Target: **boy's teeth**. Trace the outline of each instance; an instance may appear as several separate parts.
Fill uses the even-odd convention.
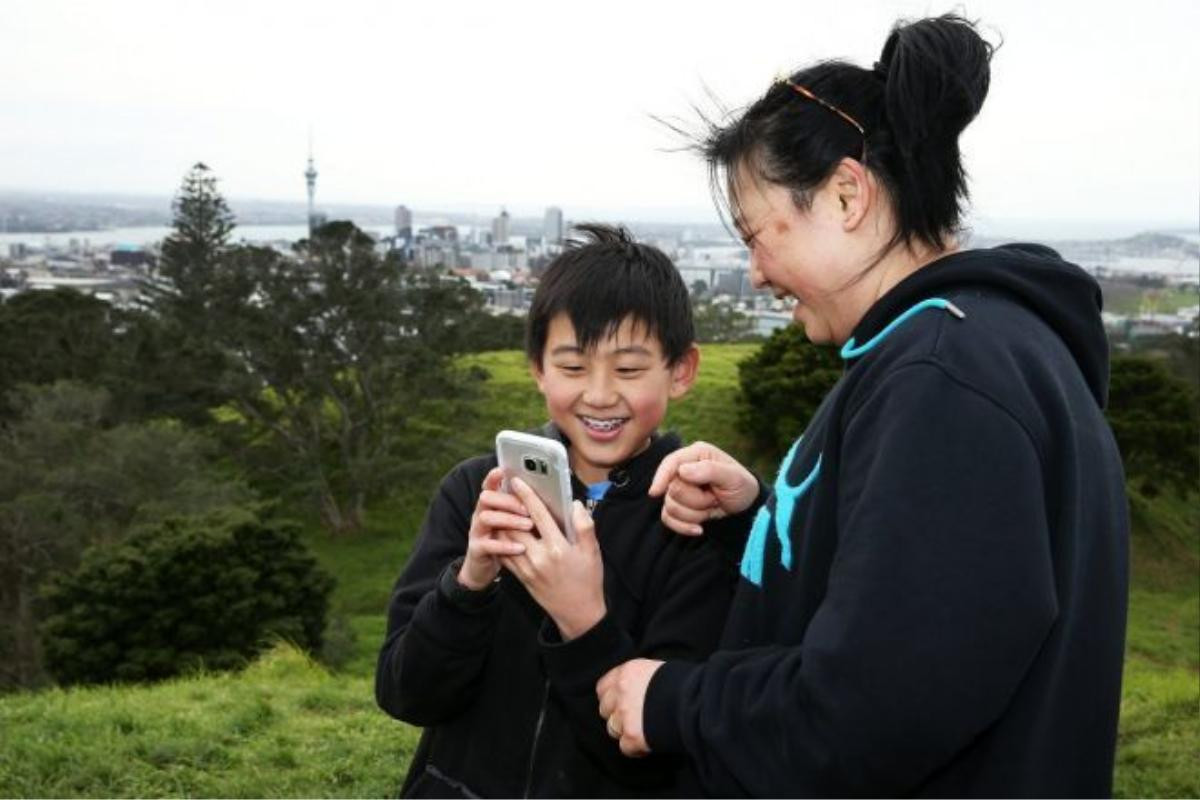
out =
[[[582,417],[585,424],[591,428],[602,431],[610,431],[615,429],[624,423],[624,419],[620,418],[604,420],[588,417]]]

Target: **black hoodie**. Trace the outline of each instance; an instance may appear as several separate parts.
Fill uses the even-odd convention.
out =
[[[654,753],[687,752],[708,792],[717,795],[1101,796],[1110,793],[1122,666],[1127,588],[1128,521],[1122,467],[1103,413],[1108,373],[1107,344],[1099,317],[1100,293],[1093,279],[1043,246],[1021,245],[949,255],[907,277],[868,311],[842,352],[848,367],[784,462],[773,490],[759,509],[742,562],[742,579],[719,652],[702,665],[668,662],[654,675],[645,702],[645,731]]]
[[[413,554],[398,581],[389,604],[387,633],[377,665],[376,694],[379,705],[394,717],[426,728],[410,766],[403,796],[588,796],[605,797],[688,794],[697,792],[685,759],[670,755],[638,760],[624,758],[599,715],[595,682],[610,669],[635,656],[700,660],[715,650],[737,578],[735,565],[707,539],[675,536],[660,524],[661,501],[647,497],[648,486],[661,459],[681,444],[676,435],[656,436],[646,450],[609,474],[612,486],[592,511],[604,566],[606,616],[588,632],[566,643],[517,578],[503,571],[494,590],[480,594],[457,589],[456,577],[484,475],[497,464],[494,454],[462,462],[443,480],[430,506]],[[716,524],[745,528],[749,517]],[[576,499],[585,498],[585,488],[574,480]],[[562,437],[549,425],[542,435]]]

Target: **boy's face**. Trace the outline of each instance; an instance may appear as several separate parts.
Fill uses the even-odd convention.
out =
[[[622,322],[615,334],[598,342],[594,350],[584,352],[578,345],[571,320],[564,312],[552,318],[548,328],[541,369],[531,364],[531,372],[545,398],[550,418],[570,441],[569,454],[572,470],[586,484],[606,480],[609,470],[642,451],[665,415],[668,401],[685,395],[696,377],[700,351],[694,346],[673,366],[667,367],[659,340],[629,318]]]

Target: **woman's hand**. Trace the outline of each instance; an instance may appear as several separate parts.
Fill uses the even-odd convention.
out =
[[[703,531],[701,523],[741,512],[752,505],[759,493],[759,483],[753,474],[735,459],[711,444],[697,442],[670,454],[660,463],[649,491],[650,497],[664,496],[662,521],[669,528],[684,535],[700,535]]]
[[[505,531],[503,535],[509,540],[522,546],[523,554],[502,558],[503,566],[519,578],[530,594],[555,622],[564,640],[576,638],[596,625],[607,612],[603,589],[603,565],[592,518],[578,501],[572,503],[571,511],[576,540],[574,544],[569,542],[542,501],[526,483],[517,477],[510,480],[511,489],[529,513],[541,537],[524,530]]]
[[[620,749],[625,755],[635,757],[647,755],[650,751],[644,735],[643,718],[645,698],[649,683],[654,674],[664,662],[647,659],[634,659],[612,669],[599,680],[596,687],[601,717],[605,719],[609,735],[618,740]]]
[[[457,579],[462,586],[475,591],[482,591],[496,578],[501,567],[498,557],[518,555],[524,551],[522,544],[497,536],[498,530],[531,530],[534,524],[523,504],[515,497],[499,490],[504,475],[499,467],[490,470],[483,482],[483,488],[473,513],[469,530],[467,551]]]

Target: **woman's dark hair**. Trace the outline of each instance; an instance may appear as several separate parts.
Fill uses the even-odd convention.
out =
[[[541,369],[550,321],[561,312],[567,314],[575,331],[578,346],[586,351],[594,347],[604,338],[613,335],[628,317],[659,341],[666,363],[673,366],[690,349],[695,337],[690,297],[680,273],[668,256],[656,247],[636,242],[627,229],[599,224],[581,224],[574,227],[584,238],[569,241],[563,253],[556,257],[543,274],[531,304],[526,327],[526,358]]]
[[[955,14],[897,23],[893,28],[874,67],[869,70],[843,61],[825,61],[801,70],[774,84],[764,95],[728,124],[712,126],[698,148],[709,163],[714,198],[728,197],[737,211],[733,179],[738,169],[749,169],[752,176],[789,188],[799,208],[809,208],[814,189],[824,183],[844,157],[861,158],[882,183],[892,201],[897,228],[884,253],[901,242],[909,246],[916,240],[941,250],[946,235],[957,231],[968,190],[958,144],[959,134],[978,113],[988,92],[993,46],[980,36],[973,23]],[[802,87],[856,120],[865,131],[865,136],[840,114],[804,96],[792,84]]]

